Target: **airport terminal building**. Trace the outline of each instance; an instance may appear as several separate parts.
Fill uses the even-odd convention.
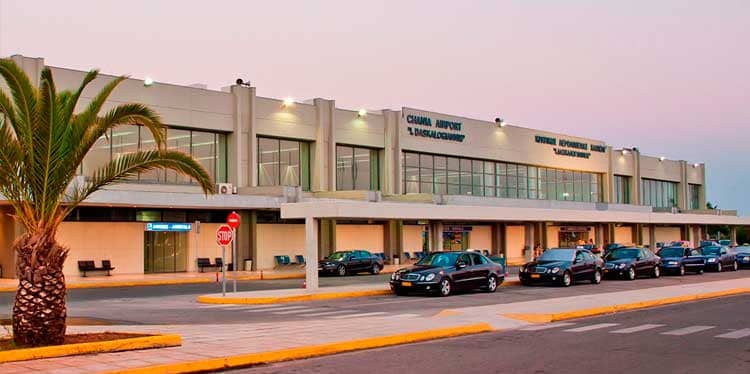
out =
[[[167,147],[192,155],[207,168],[218,186],[219,194],[206,198],[192,181],[172,172],[152,172],[97,193],[63,222],[57,238],[71,249],[64,273],[78,276],[77,260],[111,260],[117,273],[129,274],[197,271],[196,259],[221,257],[221,250],[215,242],[215,230],[232,210],[243,217],[238,233],[238,260],[239,269],[262,270],[275,268],[277,256],[303,256],[309,262],[334,250],[363,249],[405,261],[405,253],[458,249],[479,249],[503,255],[510,264],[523,262],[537,243],[545,248],[575,245],[579,240],[655,246],[656,241],[687,240],[695,242],[706,236],[706,225],[750,226],[750,219],[729,211],[706,210],[706,180],[704,163],[643,155],[636,148],[614,149],[603,141],[419,109],[405,107],[398,110],[352,110],[337,108],[334,100],[318,98],[302,102],[257,96],[255,87],[237,84],[219,92],[200,86],[181,86],[128,79],[111,95],[111,103],[140,102],[157,110],[167,127]],[[149,133],[136,125],[117,128],[93,148],[81,168],[79,178],[87,178],[93,169],[122,154],[155,147]],[[5,277],[13,277],[14,259],[9,247],[22,228],[9,216],[10,207],[5,203],[0,221],[1,263]],[[86,72],[51,66],[59,90],[76,88]],[[39,76],[45,60],[16,55],[11,57],[32,77]],[[83,95],[88,99],[112,77],[100,76]]]

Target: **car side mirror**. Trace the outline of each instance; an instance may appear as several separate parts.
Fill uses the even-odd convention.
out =
[[[465,268],[467,266],[465,262],[459,260],[459,261],[456,262],[456,268],[460,268],[458,269]]]

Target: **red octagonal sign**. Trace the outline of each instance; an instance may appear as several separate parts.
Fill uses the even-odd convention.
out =
[[[231,227],[237,229],[240,225],[240,215],[233,211],[227,217],[227,224]]]
[[[226,225],[222,225],[217,229],[216,234],[216,239],[218,244],[222,246],[228,245],[232,242],[233,238],[233,232],[232,228]]]

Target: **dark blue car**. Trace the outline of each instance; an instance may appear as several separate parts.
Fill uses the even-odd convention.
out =
[[[727,268],[736,271],[739,267],[739,265],[735,258],[734,253],[725,246],[706,246],[700,248],[701,251],[706,261],[706,269],[714,270],[720,272]]]
[[[733,248],[735,258],[738,264],[742,268],[750,268],[750,245],[744,245]]]
[[[661,258],[662,263],[661,266],[662,272],[667,273],[683,275],[687,272],[691,272],[699,274],[703,274],[705,267],[705,260],[700,250],[678,246],[671,247],[665,247],[661,248],[657,255]]]

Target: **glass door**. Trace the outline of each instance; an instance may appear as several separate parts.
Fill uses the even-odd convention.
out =
[[[144,273],[151,273],[178,272],[186,271],[187,265],[187,258],[188,236],[186,232],[176,232],[146,231],[144,237]]]

